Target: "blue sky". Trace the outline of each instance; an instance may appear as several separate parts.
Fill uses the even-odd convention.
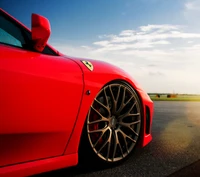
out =
[[[190,93],[200,93],[200,72],[199,68],[200,64],[200,24],[199,20],[200,12],[200,0],[75,0],[62,0],[58,1],[52,0],[36,0],[32,1],[26,0],[0,0],[0,6],[27,26],[30,27],[30,22],[31,13],[38,13],[48,18],[51,24],[52,33],[50,38],[49,43],[62,52],[68,55],[103,60],[118,66],[130,73],[144,88],[148,92],[167,92]]]

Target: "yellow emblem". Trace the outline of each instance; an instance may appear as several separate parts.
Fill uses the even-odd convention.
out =
[[[87,61],[82,61],[83,64],[91,71],[93,71],[93,66],[91,62]]]

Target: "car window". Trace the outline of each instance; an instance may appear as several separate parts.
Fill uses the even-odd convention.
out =
[[[25,41],[21,31],[18,27],[6,19],[2,16],[0,16],[0,42],[6,44],[15,46],[23,48],[23,46],[25,43]]]
[[[31,37],[31,32],[22,27],[20,27],[17,23],[5,16],[0,13],[0,43],[22,48],[26,50],[30,50],[36,52],[38,52],[33,49]],[[50,47],[46,46],[43,51],[42,54],[52,55],[56,55],[57,57],[57,53],[53,51]]]
[[[0,28],[0,42],[6,44],[14,45],[15,46],[22,47],[22,45],[20,41],[14,37],[12,36],[4,30]]]

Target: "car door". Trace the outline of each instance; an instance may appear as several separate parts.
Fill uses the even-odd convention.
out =
[[[62,155],[66,146],[71,133],[73,129],[81,101],[83,89],[83,76],[80,67],[72,60],[59,56],[47,46],[43,53],[34,52],[30,47],[30,39],[25,37],[29,32],[2,12],[0,14],[0,166],[4,166],[29,161]]]

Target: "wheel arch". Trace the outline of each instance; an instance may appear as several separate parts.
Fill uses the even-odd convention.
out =
[[[79,148],[81,147],[83,132],[88,112],[93,101],[96,96],[102,88],[110,84],[120,82],[127,85],[133,89],[136,93],[139,99],[141,105],[142,113],[143,113],[144,113],[144,105],[142,99],[142,97],[140,93],[136,88],[135,84],[127,79],[121,78],[122,79],[117,78],[117,79],[110,80],[100,85],[99,83],[98,86],[95,88],[91,89],[91,93],[89,96],[87,92],[91,86],[90,84],[85,84],[84,93],[80,110],[78,117],[76,121],[75,126],[68,144],[65,150],[64,154],[70,154],[77,153],[79,152]],[[141,132],[141,135],[138,140],[138,143],[139,147],[142,142],[143,138],[142,139],[144,128],[144,124],[142,120]],[[142,114],[142,119],[144,118],[144,115]]]

